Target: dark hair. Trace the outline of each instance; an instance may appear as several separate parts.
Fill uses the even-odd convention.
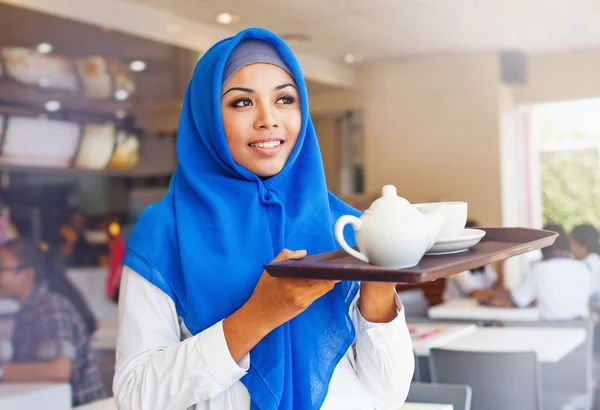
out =
[[[32,267],[35,273],[35,279],[36,283],[47,282],[50,290],[61,295],[71,302],[74,308],[81,316],[85,324],[88,335],[92,334],[96,331],[97,327],[96,319],[81,294],[67,276],[65,270],[56,254],[50,250],[43,251],[36,243],[31,240],[23,238],[18,238],[7,242],[2,247],[16,257],[22,264]]]
[[[557,224],[547,224],[543,229],[548,231],[552,231],[558,233],[559,235],[556,239],[553,245],[542,249],[543,256],[549,256],[554,252],[559,251],[563,251],[570,252],[570,246],[568,238],[566,233],[564,229],[561,225]]]
[[[583,246],[587,247],[588,251],[593,253],[600,254],[600,240],[599,235],[596,229],[590,224],[584,224],[575,227],[572,231],[571,234],[572,239]]]

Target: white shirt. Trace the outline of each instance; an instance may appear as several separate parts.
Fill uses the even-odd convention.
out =
[[[173,301],[164,293],[130,268],[124,267],[122,277],[119,306],[119,333],[117,345],[116,370],[113,387],[116,402],[119,410],[183,410],[195,406],[195,410],[242,410],[250,408],[250,395],[240,380],[249,368],[249,354],[238,363],[234,362],[227,347],[221,321],[193,337],[181,326]],[[354,300],[349,313],[356,329],[356,340],[334,370],[322,410],[376,410],[399,409],[406,399],[414,369],[414,359],[411,340],[400,300],[396,295],[396,301],[399,311],[397,318],[386,324],[368,323],[361,315]]]
[[[518,307],[525,307],[536,301],[540,316],[544,320],[568,320],[581,317],[589,317],[589,307],[588,303],[591,283],[591,274],[585,263],[567,258],[551,258],[537,263],[530,274],[520,286],[511,292],[511,298]]]
[[[596,295],[600,294],[600,256],[595,253],[589,253],[584,259],[584,261],[588,266],[591,271],[591,294]]]
[[[477,290],[481,290],[492,289],[498,279],[497,274],[491,266],[486,265],[483,273],[473,273],[470,271],[465,271],[453,277],[446,280],[446,287],[444,293],[444,300],[450,300],[470,297],[471,293]]]

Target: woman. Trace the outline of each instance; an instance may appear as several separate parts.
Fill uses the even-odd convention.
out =
[[[572,231],[570,236],[571,252],[575,258],[586,263],[591,271],[591,295],[600,296],[600,252],[599,235],[596,229],[591,224],[583,224],[575,227]]]
[[[263,29],[249,29],[216,44],[199,61],[184,100],[177,139],[178,166],[165,199],[149,208],[141,216],[128,241],[120,293],[120,317],[116,373],[113,387],[119,410],[185,409],[195,405],[197,409],[394,409],[401,406],[407,394],[414,367],[410,337],[394,284],[362,283],[359,300],[358,283],[274,278],[263,272],[262,266],[272,260],[300,259],[306,255],[336,249],[332,226],[342,214],[360,214],[327,192],[317,140],[309,115],[306,88],[300,68],[290,49],[279,37]]]
[[[0,368],[0,379],[5,382],[24,382],[28,383],[51,382],[70,382],[72,389],[72,402],[75,407],[104,397],[104,390],[99,370],[92,356],[90,346],[90,338],[96,327],[95,319],[81,296],[51,256],[47,256],[31,241],[24,239],[17,239],[8,242],[0,248],[0,298],[13,298],[22,305],[16,319],[12,342],[14,354],[11,363],[5,365]],[[47,259],[53,259],[50,263]]]

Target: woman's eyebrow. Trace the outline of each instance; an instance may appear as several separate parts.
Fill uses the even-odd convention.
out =
[[[280,85],[276,87],[275,88],[276,91],[283,89],[287,87],[292,87],[296,89],[297,91],[297,87],[294,85],[290,83],[286,83],[281,85]]]
[[[235,90],[249,93],[253,93],[256,92],[252,89],[240,87],[233,87],[229,89],[224,93],[221,95],[223,96],[230,92]]]

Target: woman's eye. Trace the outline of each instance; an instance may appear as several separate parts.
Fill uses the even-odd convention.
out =
[[[291,104],[296,100],[291,96],[283,96],[278,99],[277,102],[283,104]]]
[[[244,98],[234,101],[232,104],[233,107],[247,107],[251,105],[253,105],[252,104],[251,100],[247,98]]]

